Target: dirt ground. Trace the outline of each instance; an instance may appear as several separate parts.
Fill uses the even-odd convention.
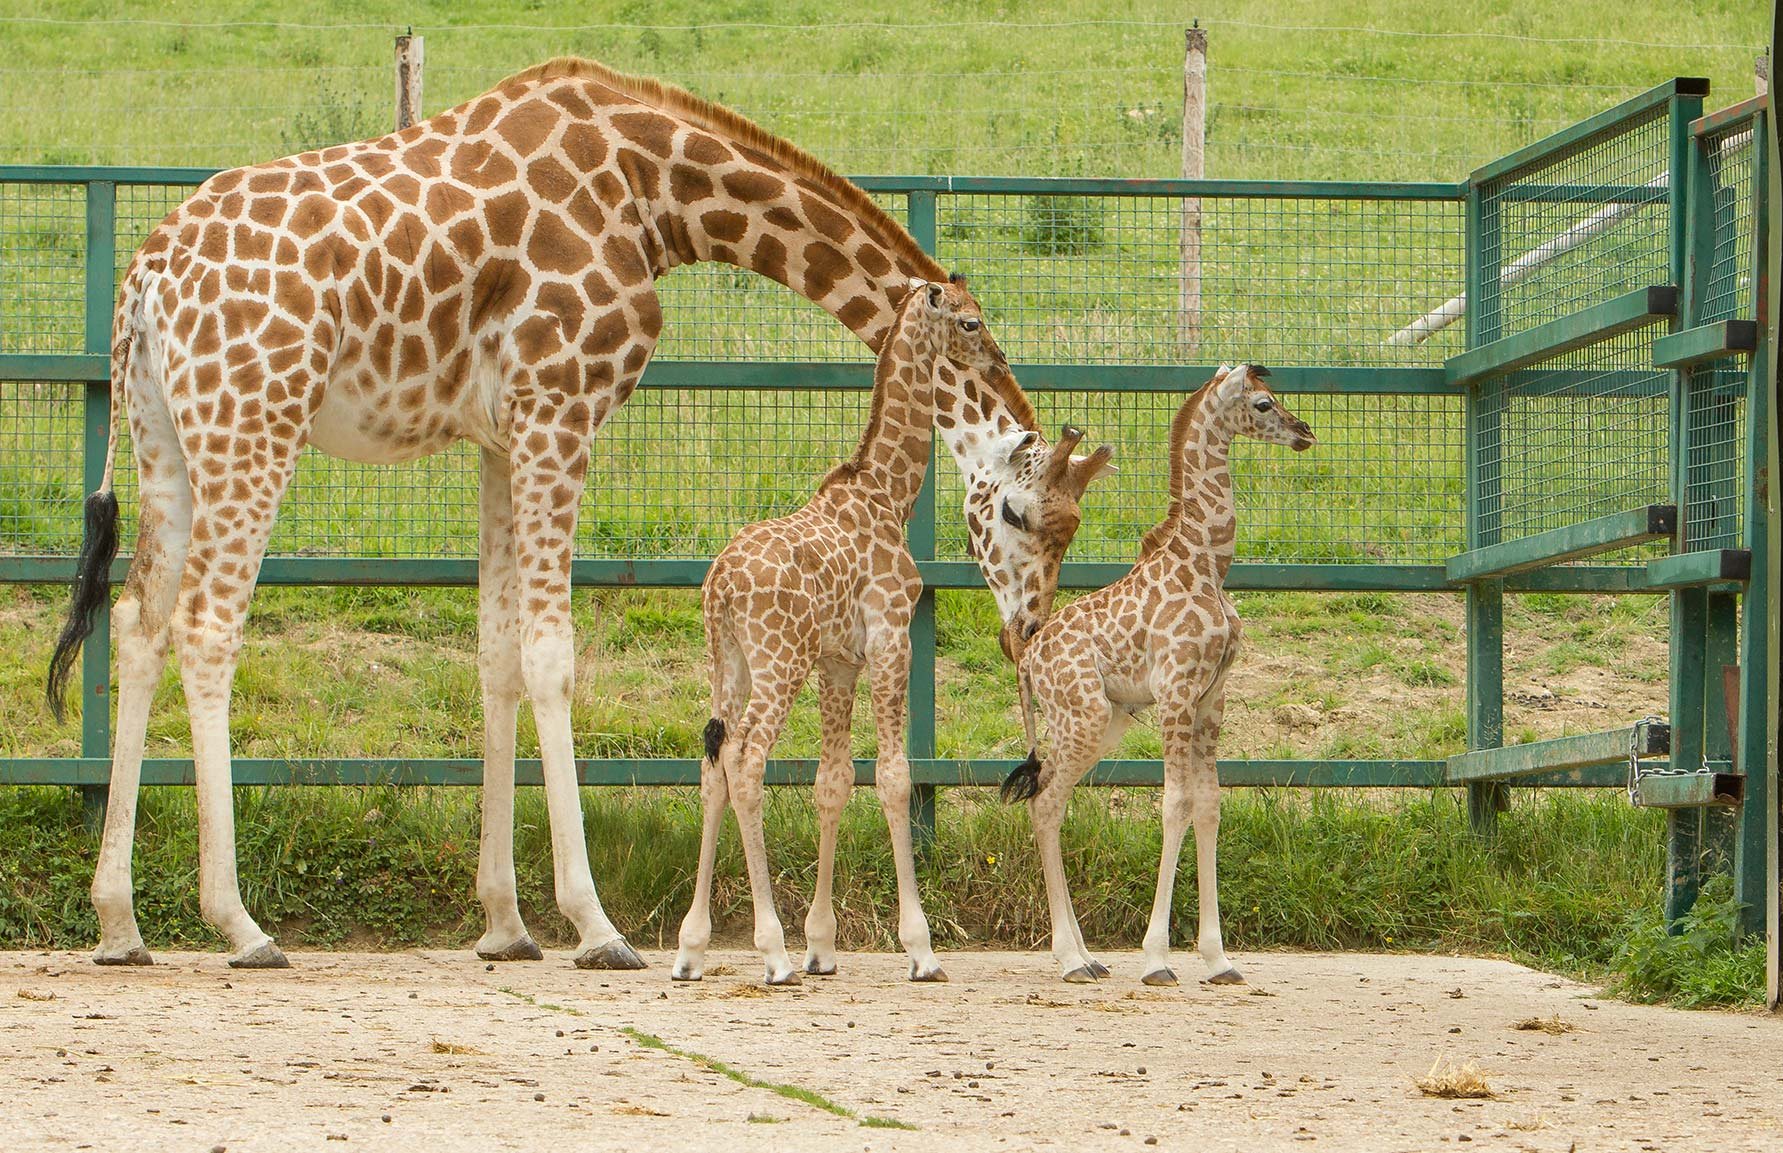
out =
[[[763,990],[754,954],[715,950],[703,984],[671,985],[666,954],[652,953],[645,973],[578,973],[559,952],[542,963],[487,967],[466,953],[296,954],[291,972],[235,973],[217,955],[167,954],[154,969],[100,970],[72,953],[0,953],[0,1109],[7,1149],[277,1150],[376,1147],[426,1150],[739,1148],[901,1150],[960,1149],[1425,1150],[1467,1144],[1498,1150],[1754,1150],[1783,1148],[1783,1021],[1754,1014],[1694,1013],[1601,1001],[1590,988],[1501,961],[1421,956],[1257,954],[1236,958],[1252,981],[1247,987],[1142,988],[1137,954],[1106,954],[1113,977],[1092,988],[1059,983],[1047,954],[956,953],[946,958],[951,984],[910,986],[897,955],[843,955],[841,973],[787,990]],[[1439,1058],[1480,1063],[1496,1099],[1427,1098],[1413,1085]],[[713,1061],[741,1079],[793,1086],[853,1117],[726,1076]],[[1515,1023],[1557,1017],[1567,1033],[1516,1030]],[[1177,955],[1179,973],[1197,972],[1193,956]],[[892,1120],[910,1128],[881,1128],[855,1118]]]

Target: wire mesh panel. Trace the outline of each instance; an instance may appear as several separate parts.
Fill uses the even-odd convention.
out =
[[[1751,358],[1737,355],[1696,366],[1685,375],[1685,436],[1688,452],[1684,478],[1683,538],[1685,550],[1740,547],[1743,540],[1741,510],[1746,488],[1745,402]],[[1756,154],[1751,121],[1700,138],[1706,178],[1697,192],[1709,202],[1697,209],[1696,224],[1712,227],[1712,242],[1706,247],[1707,267],[1697,268],[1698,286],[1692,321],[1701,324],[1756,315],[1755,279],[1762,255],[1757,250],[1755,224]]]
[[[44,184],[0,182],[0,353],[79,353],[84,337],[85,186],[75,184]]]
[[[84,385],[34,382],[0,382],[0,554],[49,555],[73,553],[79,545],[83,492],[83,461],[81,437]]]
[[[1479,331],[1504,337],[1641,287],[1670,283],[1670,105],[1662,102],[1613,130],[1572,149],[1481,184],[1480,260],[1498,266],[1498,276],[1486,275],[1476,318]]]
[[[1291,563],[1436,563],[1462,548],[1462,417],[1460,397],[1363,396],[1284,393],[1282,402],[1313,427],[1319,444],[1304,453],[1244,440],[1234,447],[1232,462],[1238,517],[1237,559]],[[1120,472],[1097,481],[1082,501],[1083,524],[1068,556],[1073,561],[1131,562],[1143,533],[1162,518],[1168,506],[1168,426],[1187,393],[1202,382],[1186,380],[1183,393],[1046,392],[1032,394],[1043,425],[1052,431],[1069,422],[1089,431],[1084,445],[1113,445]],[[965,496],[957,470],[944,458],[937,463],[937,557],[963,560],[968,554],[960,509]]]
[[[1668,492],[1669,374],[1652,366],[1651,342],[1666,331],[1663,323],[1654,323],[1507,375],[1498,386],[1481,390],[1475,448],[1479,484],[1476,511],[1483,540],[1508,540],[1667,500]]]
[[[1224,359],[1299,365],[1437,365],[1460,350],[1460,331],[1449,331],[1420,345],[1388,346],[1385,341],[1431,300],[1451,297],[1463,283],[1460,203],[1436,200],[1200,198],[1200,308],[1187,323],[1182,308],[1184,202],[1168,197],[951,194],[938,199],[940,260],[969,276],[1004,349],[1014,361],[1103,364],[1216,363]]]

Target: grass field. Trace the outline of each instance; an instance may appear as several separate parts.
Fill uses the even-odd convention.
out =
[[[1442,181],[1678,73],[1712,77],[1711,107],[1747,96],[1762,17],[1753,3],[1498,5],[1477,23],[1411,3],[1230,3],[1195,14],[1164,3],[940,5],[596,4],[567,13],[539,3],[359,5],[348,20],[331,4],[132,5],[127,13],[55,0],[0,8],[7,43],[0,162],[229,165],[383,130],[389,101],[389,35],[409,25],[427,36],[427,110],[463,99],[546,54],[574,51],[680,82],[746,110],[849,173],[1176,176],[1183,17],[1210,24],[1209,176]],[[1602,973],[1622,939],[1656,971],[1670,954],[1642,935],[1660,891],[1661,824],[1613,796],[1521,796],[1498,844],[1470,842],[1454,796],[1332,798],[1267,792],[1233,795],[1222,856],[1230,938],[1236,946],[1436,948],[1504,952],[1577,973]],[[1460,211],[1446,201],[1207,200],[1202,357],[1327,366],[1432,367],[1459,349],[1459,326],[1410,351],[1383,347],[1386,334],[1460,289]],[[235,746],[242,755],[476,756],[480,747],[473,591],[263,590],[235,697]],[[1462,748],[1462,629],[1456,598],[1252,593],[1240,599],[1250,629],[1222,756],[1441,757]],[[740,522],[792,508],[853,439],[866,405],[860,393],[645,392],[603,431],[581,537],[587,555],[709,556]],[[1017,362],[1172,363],[1181,357],[1175,313],[1179,212],[1166,200],[943,197],[940,255],[968,272]],[[298,941],[461,942],[474,935],[475,793],[375,790],[242,792],[243,868],[251,905]],[[1294,398],[1322,442],[1302,458],[1253,449],[1239,461],[1244,559],[1431,563],[1460,548],[1461,409],[1446,398]],[[1507,735],[1516,740],[1608,728],[1665,708],[1666,604],[1659,600],[1521,597],[1509,608]],[[579,593],[578,751],[593,756],[693,756],[707,706],[696,596],[683,592]],[[472,456],[457,452],[399,471],[307,459],[273,547],[281,553],[468,556],[476,551]],[[924,890],[946,941],[1034,944],[1046,924],[1022,818],[966,791],[947,793]],[[77,352],[82,338],[79,190],[44,193],[0,183],[0,352]],[[84,894],[93,849],[65,792],[23,789],[0,797],[0,942],[75,945],[92,935]],[[862,352],[829,320],[764,280],[702,269],[665,281],[665,358],[856,359]],[[0,551],[59,552],[72,548],[80,486],[77,393],[59,386],[0,384]],[[614,917],[642,940],[671,934],[687,895],[695,801],[671,790],[590,795],[597,874]],[[1122,560],[1163,505],[1161,443],[1176,396],[1037,395],[1047,426],[1069,419],[1117,446],[1124,472],[1093,498],[1075,559]],[[1019,724],[987,597],[940,596],[939,752],[943,755],[1019,756]],[[1135,940],[1155,871],[1155,800],[1143,793],[1081,798],[1068,836],[1088,932],[1102,941]],[[0,754],[72,754],[79,730],[44,716],[37,689],[63,589],[0,588]],[[189,796],[150,790],[138,877],[150,944],[208,942],[193,901]],[[840,880],[848,942],[889,945],[889,862],[873,803],[851,808]],[[791,907],[806,890],[815,834],[800,795],[774,801],[775,861]],[[543,814],[533,796],[522,804],[522,891],[551,935]],[[182,194],[159,186],[121,193],[120,257]],[[184,755],[190,742],[171,671],[150,728],[150,755]],[[1664,436],[1662,413],[1642,409],[1604,450],[1644,463]],[[941,464],[941,556],[963,557],[953,470]],[[726,842],[720,910],[747,911],[734,843]],[[1644,465],[1608,470],[1616,494],[1640,497],[1656,482]],[[782,751],[815,748],[810,701],[795,712]],[[1138,725],[1121,753],[1157,756],[1156,730]]]

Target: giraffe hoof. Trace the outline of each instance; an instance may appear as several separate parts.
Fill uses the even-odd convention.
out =
[[[1141,979],[1146,986],[1173,987],[1178,985],[1178,979],[1175,973],[1169,967],[1163,967],[1144,974]]]
[[[837,971],[837,963],[832,960],[826,963],[814,958],[808,958],[804,964],[803,970],[806,974],[824,976],[834,975]]]
[[[1228,968],[1205,979],[1203,983],[1214,985],[1242,985],[1247,983],[1237,968]]]
[[[703,981],[703,970],[691,966],[683,967],[678,965],[670,971],[671,981],[690,983]]]
[[[289,961],[276,944],[269,940],[245,954],[230,958],[227,963],[229,967],[237,969],[285,969],[291,967]]]
[[[486,961],[537,961],[543,959],[543,952],[530,936],[524,935],[521,938],[500,949],[476,949],[476,957]]]
[[[584,970],[641,970],[647,965],[622,936],[603,945],[584,950],[574,958],[574,967]]]
[[[945,971],[937,964],[926,970],[920,969],[913,964],[910,976],[910,981],[918,983],[947,983],[949,978]]]
[[[1097,979],[1094,973],[1088,965],[1083,965],[1069,971],[1064,974],[1062,979],[1067,983],[1082,984],[1094,984]]]
[[[95,953],[92,959],[96,965],[107,966],[150,966],[154,963],[151,954],[143,945],[137,945],[121,952],[107,952],[102,950]]]
[[[1110,971],[1107,966],[1095,959],[1090,959],[1087,966],[1094,977],[1099,979],[1109,977]]]
[[[801,976],[798,970],[789,967],[784,973],[777,974],[771,971],[766,972],[764,981],[766,985],[773,987],[798,986],[802,984]]]

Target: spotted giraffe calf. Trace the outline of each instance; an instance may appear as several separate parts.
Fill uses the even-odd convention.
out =
[[[931,430],[946,411],[948,443],[957,448],[967,481],[969,507],[997,508],[996,517],[967,515],[977,553],[998,572],[1008,570],[1012,557],[986,531],[991,525],[1018,526],[1030,539],[1012,584],[1024,587],[1016,636],[1030,632],[1050,609],[1061,557],[1079,523],[1076,500],[1111,455],[1106,447],[1087,459],[1070,456],[1081,434],[1070,430],[1049,453],[1039,449],[1032,431],[971,430],[987,414],[966,399],[957,365],[995,380],[1009,369],[964,284],[913,281],[877,361],[871,418],[853,457],[830,472],[811,501],[795,514],[744,527],[715,561],[704,585],[703,606],[712,670],[712,709],[702,770],[703,832],[694,899],[681,929],[674,979],[700,980],[711,928],[710,897],[718,832],[727,802],[737,813],[753,896],[756,946],[763,954],[768,985],[798,983],[774,904],[762,826],[765,762],[784,726],[792,702],[815,666],[821,677],[822,752],[815,786],[821,829],[816,893],[806,922],[806,973],[834,973],[836,928],[831,889],[837,832],[854,780],[849,727],[859,673],[868,668],[878,746],[876,786],[892,837],[899,892],[899,933],[915,981],[945,981],[917,894],[909,821],[910,773],[903,749],[910,656],[909,627],[923,583],[903,537],[928,466]],[[1036,470],[1051,499],[1028,500]]]
[[[1044,761],[1033,753],[1003,784],[1004,799],[1027,799],[1044,873],[1052,922],[1053,952],[1066,982],[1089,982],[1109,972],[1088,953],[1071,903],[1058,839],[1070,794],[1076,783],[1117,744],[1138,710],[1157,704],[1164,748],[1163,841],[1157,890],[1144,943],[1146,985],[1175,985],[1168,957],[1170,911],[1175,873],[1186,825],[1195,827],[1199,897],[1198,949],[1214,983],[1242,983],[1243,978],[1224,953],[1219,923],[1215,866],[1220,801],[1214,756],[1223,714],[1225,677],[1239,650],[1242,622],[1222,586],[1234,555],[1235,513],[1228,459],[1231,441],[1240,434],[1302,451],[1316,443],[1309,426],[1286,410],[1262,381],[1268,371],[1257,364],[1222,369],[1183,403],[1172,424],[1170,443],[1170,507],[1166,518],[1145,536],[1137,563],[1124,578],[1056,612],[1019,655],[1023,696],[1044,710],[1052,747]]]

